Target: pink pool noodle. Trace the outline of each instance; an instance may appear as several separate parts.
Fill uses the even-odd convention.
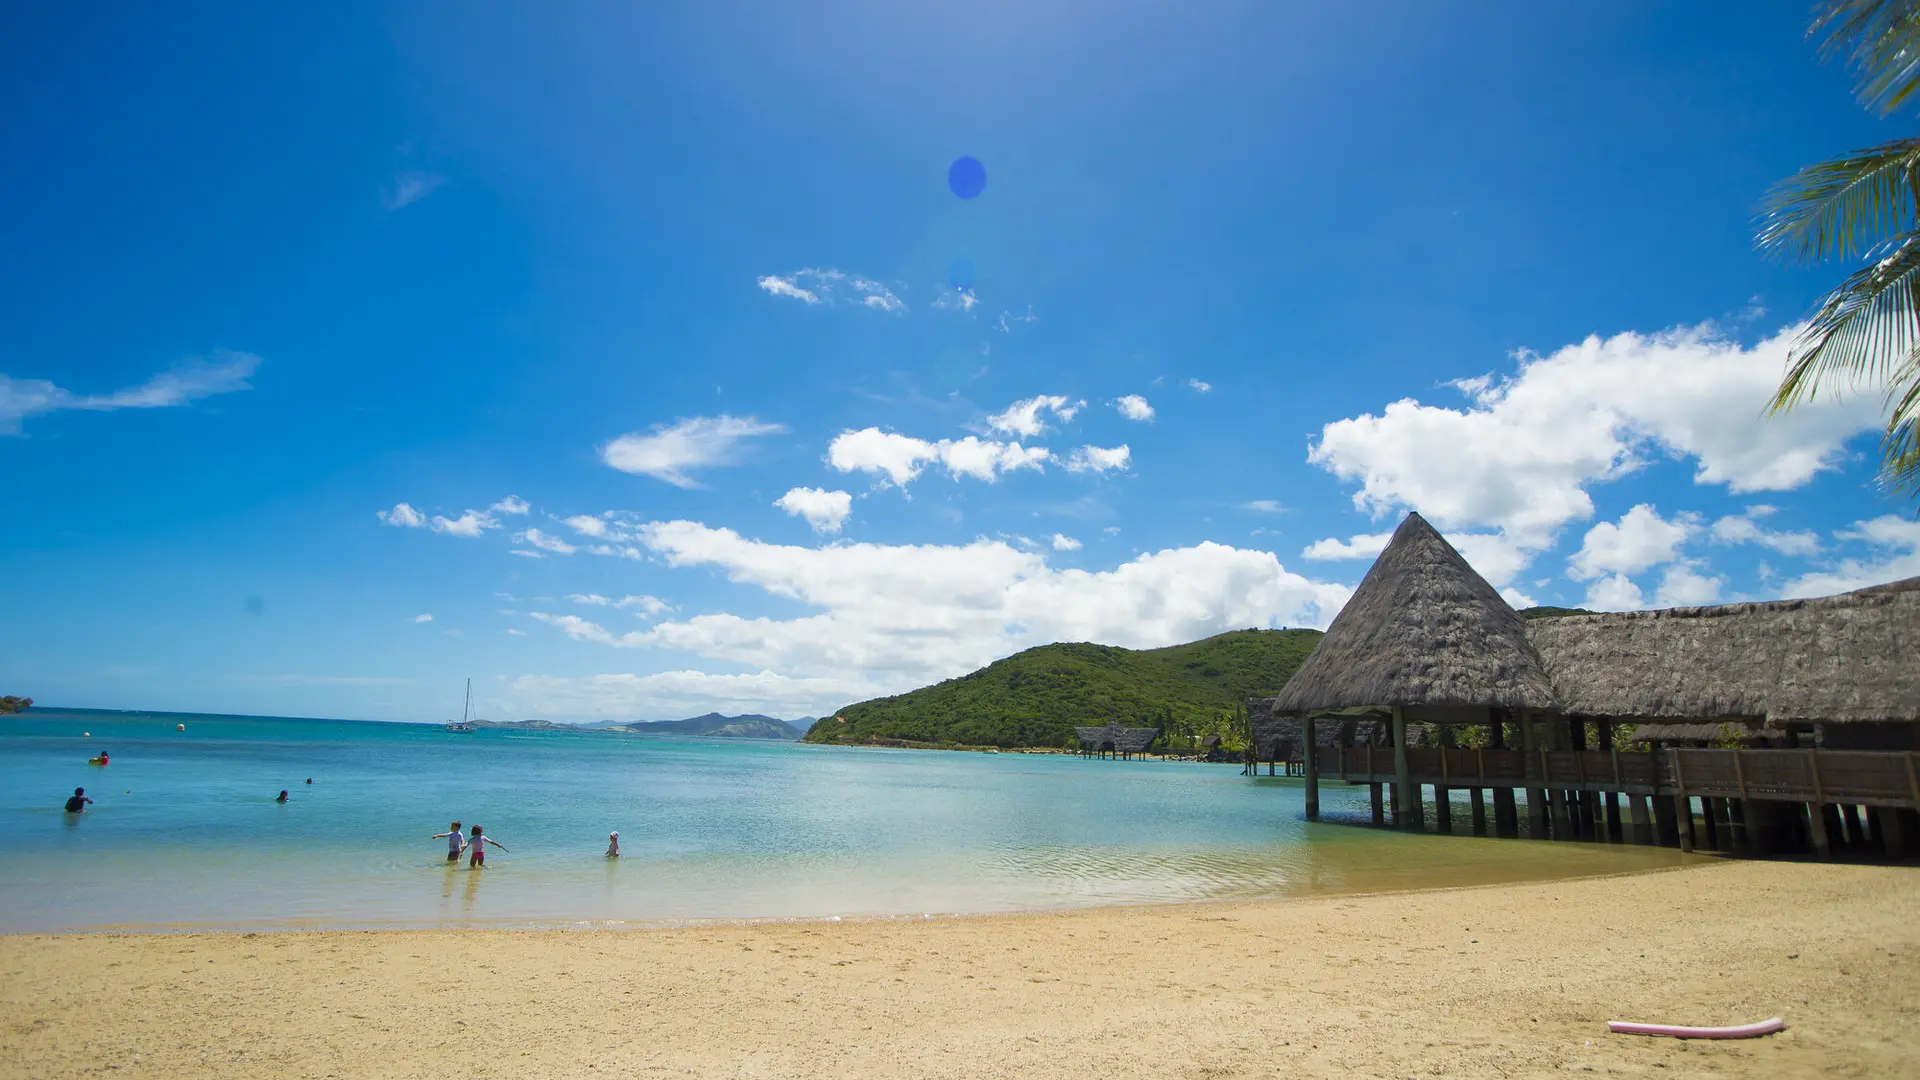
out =
[[[1671,1025],[1608,1021],[1609,1032],[1617,1033],[1667,1036],[1685,1039],[1717,1039],[1750,1038],[1769,1034],[1783,1030],[1786,1026],[1782,1018],[1777,1017],[1746,1025],[1719,1027],[1692,1027]]]

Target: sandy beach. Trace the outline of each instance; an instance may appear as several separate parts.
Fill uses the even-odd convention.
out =
[[[924,921],[816,922],[568,932],[475,931],[16,936],[0,940],[0,1075],[7,1077],[534,1077],[633,1076],[804,1077],[1497,1077],[1585,1071],[1618,1076],[1909,1076],[1920,1047],[1920,868],[1729,862],[1626,877],[1426,892]],[[1712,1043],[1608,1035],[1608,1018],[1723,1025],[1776,1015],[1791,1023],[1786,1033],[1755,1041]]]

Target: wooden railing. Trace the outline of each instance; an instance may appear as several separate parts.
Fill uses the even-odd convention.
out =
[[[1605,751],[1527,751],[1506,749],[1411,748],[1405,751],[1412,783],[1445,787],[1497,787],[1699,796],[1920,808],[1920,753],[1887,751],[1671,749],[1657,753]],[[1354,783],[1391,783],[1395,781],[1394,751],[1391,747],[1323,748],[1322,776]]]

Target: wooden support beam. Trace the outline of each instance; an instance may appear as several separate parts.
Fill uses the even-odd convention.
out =
[[[1611,791],[1603,795],[1603,806],[1605,818],[1605,839],[1610,843],[1621,843],[1626,842],[1621,812],[1620,793]]]
[[[1529,838],[1542,839],[1547,836],[1547,807],[1545,789],[1541,785],[1545,780],[1537,748],[1537,740],[1532,721],[1531,710],[1523,709],[1519,713],[1519,724],[1521,732],[1525,765],[1528,779],[1535,782],[1528,785],[1526,792],[1528,815]]]
[[[1693,820],[1691,801],[1686,792],[1684,773],[1678,751],[1670,748],[1667,752],[1676,790],[1672,798],[1679,845],[1682,851],[1691,853],[1694,849]]]
[[[1452,741],[1443,728],[1442,736],[1437,740],[1439,747],[1442,784],[1434,786],[1434,796],[1436,816],[1436,830],[1443,835],[1451,834],[1452,830],[1450,780],[1447,753]]]
[[[1382,791],[1382,785],[1378,783],[1368,783],[1371,814],[1371,823],[1377,827],[1382,826],[1384,822]]]
[[[1320,818],[1318,783],[1318,773],[1315,720],[1311,715],[1304,719],[1303,729],[1305,742],[1304,755],[1306,776],[1305,793],[1305,809],[1307,821],[1317,822]]]
[[[1851,847],[1863,847],[1867,840],[1859,805],[1852,803],[1846,803],[1841,806],[1840,812],[1845,825],[1846,844]]]
[[[1470,789],[1470,818],[1472,835],[1479,837],[1484,837],[1488,835],[1484,788],[1476,786]]]
[[[1628,808],[1630,828],[1630,842],[1639,845],[1652,845],[1657,843],[1649,818],[1647,796],[1636,794],[1628,795]]]
[[[1650,800],[1653,816],[1654,842],[1660,846],[1674,847],[1679,845],[1678,830],[1678,819],[1675,799],[1652,796]]]
[[[1406,750],[1406,725],[1403,708],[1394,705],[1391,709],[1391,736],[1393,741],[1396,803],[1395,808],[1395,827],[1405,830],[1417,830],[1423,825],[1422,816],[1417,817],[1418,795],[1412,782]]]
[[[1808,834],[1816,855],[1822,859],[1830,859],[1832,855],[1832,829],[1838,822],[1838,815],[1834,807],[1829,804],[1817,802],[1807,804]]]

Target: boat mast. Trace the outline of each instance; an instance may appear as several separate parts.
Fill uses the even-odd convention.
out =
[[[467,724],[470,710],[471,696],[471,678],[466,679],[466,699],[463,708],[462,725]]]

